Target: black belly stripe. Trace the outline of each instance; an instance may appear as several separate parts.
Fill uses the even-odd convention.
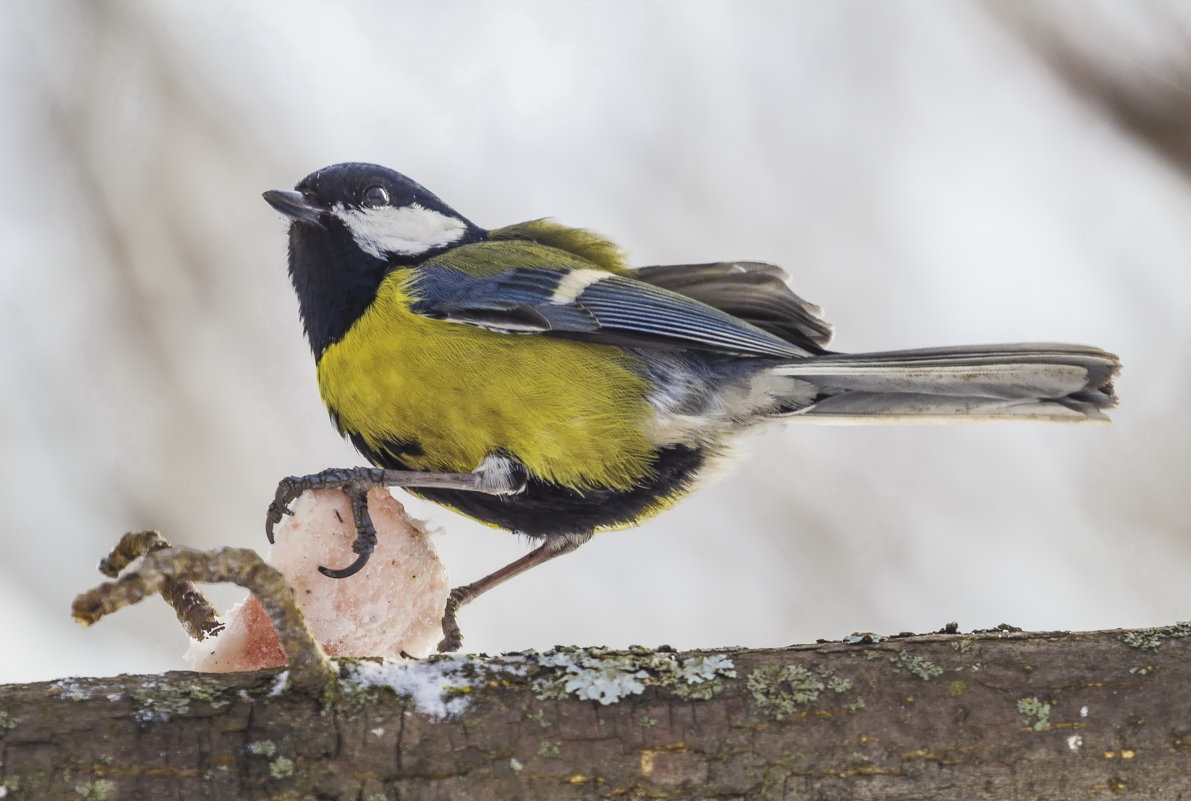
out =
[[[459,490],[410,490],[411,494],[439,503],[470,517],[498,527],[536,538],[593,531],[602,528],[635,523],[652,507],[665,500],[683,494],[706,461],[704,449],[675,445],[658,450],[651,475],[640,485],[628,490],[595,489],[578,491],[529,476],[524,492],[511,496],[495,496]],[[353,434],[348,436],[364,457],[377,466],[389,469],[410,469],[396,454],[420,449],[413,443],[395,443],[379,450],[368,447],[361,437]]]

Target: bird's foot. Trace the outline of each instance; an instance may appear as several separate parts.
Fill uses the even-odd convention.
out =
[[[352,548],[358,558],[350,565],[339,570],[320,566],[319,571],[331,578],[344,578],[355,574],[365,566],[376,546],[376,532],[367,509],[367,493],[370,489],[388,486],[385,480],[387,471],[376,468],[362,468],[333,468],[305,476],[288,476],[279,482],[273,501],[269,505],[266,517],[266,533],[270,543],[274,542],[274,528],[281,520],[283,515],[293,515],[290,506],[304,491],[319,489],[341,489],[350,500],[356,533]]]
[[[463,637],[456,618],[459,607],[464,603],[471,599],[471,585],[452,589],[448,597],[442,620],[443,637],[437,646],[437,651],[441,653],[458,651],[462,645]]]

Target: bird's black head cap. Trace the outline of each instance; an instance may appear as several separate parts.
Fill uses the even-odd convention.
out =
[[[263,194],[267,202],[291,220],[289,270],[298,297],[302,319],[317,360],[330,344],[337,342],[372,302],[385,275],[393,269],[416,264],[440,252],[483,239],[486,233],[415,181],[391,169],[372,164],[351,162],[325,167],[303,178],[292,191],[271,190]]]

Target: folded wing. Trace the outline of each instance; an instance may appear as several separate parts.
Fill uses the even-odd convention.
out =
[[[412,288],[415,298],[410,309],[425,317],[481,327],[501,333],[546,335],[621,346],[700,350],[758,357],[798,358],[822,351],[808,336],[800,337],[805,346],[698,299],[660,285],[596,269],[512,268],[494,275],[477,275],[448,266],[425,265],[418,269]],[[781,302],[761,303],[759,296],[743,293],[737,305],[746,304],[761,318],[761,311],[777,316]],[[696,291],[722,299],[730,297],[724,281],[695,281]]]

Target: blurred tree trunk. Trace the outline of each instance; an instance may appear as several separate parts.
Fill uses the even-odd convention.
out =
[[[0,687],[0,796],[12,799],[405,799],[574,799],[607,798],[728,799],[1085,799],[1121,792],[1153,800],[1191,797],[1191,624],[1137,632],[941,634],[708,654],[567,649],[546,654],[426,660],[398,669],[409,695],[353,685],[329,705],[299,691],[281,692],[276,672],[217,675],[187,673],[62,681]],[[602,694],[624,696],[606,705],[573,696]],[[444,699],[453,715],[438,719]]]
[[[1191,32],[1188,26],[1184,6],[1161,2],[1139,3],[1130,6],[1101,3],[1099,7],[1055,4],[1013,4],[993,1],[984,3],[992,19],[1001,21],[1048,65],[1073,93],[1099,109],[1125,132],[1187,177],[1191,177]],[[1081,14],[1070,15],[1077,7]]]

